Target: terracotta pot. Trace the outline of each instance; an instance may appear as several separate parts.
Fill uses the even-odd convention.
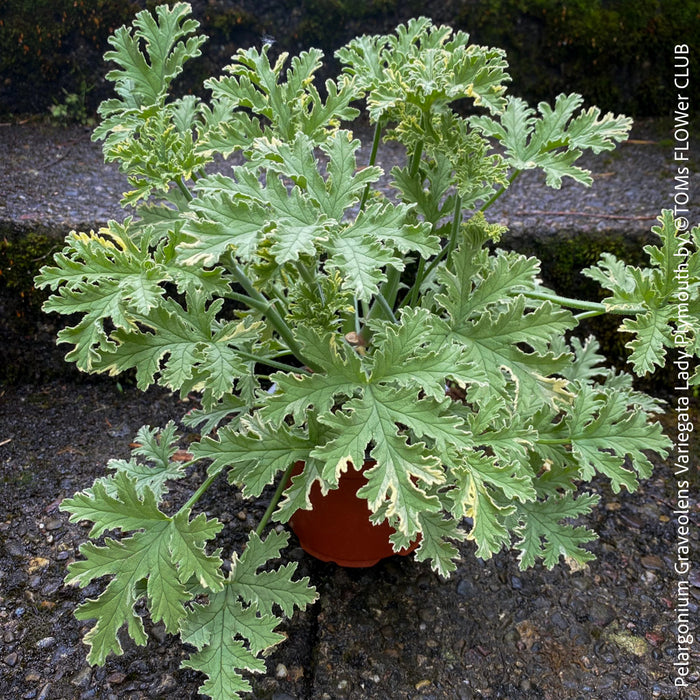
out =
[[[310,495],[313,510],[299,510],[291,517],[290,524],[304,551],[325,562],[334,562],[344,567],[371,567],[384,558],[398,554],[404,556],[411,553],[419,545],[420,537],[407,548],[395,553],[388,538],[396,531],[385,522],[374,526],[369,520],[371,513],[365,500],[356,496],[357,492],[368,481],[362,473],[375,464],[368,460],[360,473],[351,468],[341,475],[338,488],[323,496],[318,482],[314,483]],[[293,471],[293,475],[299,474],[304,466],[300,462]]]

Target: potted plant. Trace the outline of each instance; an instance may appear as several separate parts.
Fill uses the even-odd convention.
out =
[[[118,66],[108,74],[118,96],[103,103],[94,139],[104,140],[105,158],[119,163],[131,186],[123,201],[134,214],[95,233],[74,233],[36,282],[55,291],[45,304],[46,311],[80,315],[77,324],[62,330],[58,341],[72,346],[66,357],[85,372],[117,374],[134,369],[138,387],[160,386],[201,397],[201,407],[185,416],[184,425],[199,431],[188,463],[172,460],[179,439],[174,425],[140,430],[132,459],[111,461],[111,473],[62,503],[73,521],[92,521],[91,539],[69,568],[68,581],[84,587],[101,576],[111,577],[102,594],[78,607],[77,618],[97,620],[86,636],[90,664],[102,664],[110,652],[122,653],[117,634],[124,626],[138,645],[147,641],[136,603],[144,600],[152,618],[197,649],[183,664],[208,676],[200,692],[213,698],[235,698],[251,687],[241,672],[265,670],[260,655],[283,638],[275,630],[281,616],[312,603],[316,593],[307,579],[293,580],[295,564],[271,568],[290,536],[269,522],[286,523],[341,487],[347,475],[361,476],[352,497],[384,531],[393,552],[408,549],[445,577],[455,568],[458,541],[471,539],[480,558],[513,546],[523,567],[590,560],[593,533],[577,522],[598,500],[584,485],[601,473],[616,491],[634,488],[653,469],[647,452],[665,456],[671,444],[653,418],[661,403],[634,389],[631,376],[605,368],[596,340],[568,337],[582,317],[618,313],[629,342],[631,370],[643,376],[662,364],[679,333],[688,357],[699,355],[699,229],[680,228],[669,210],[660,216],[646,269],[631,267],[608,254],[586,273],[609,292],[601,303],[563,297],[539,283],[539,260],[494,247],[505,230],[483,214],[523,169],[540,168],[553,188],[566,176],[590,185],[590,174],[575,164],[583,150],[606,151],[627,137],[631,119],[582,108],[580,95],[564,95],[535,109],[506,94],[507,66],[503,51],[470,44],[466,34],[416,18],[389,36],[358,37],[336,53],[345,68],[321,93],[313,81],[322,59],[315,49],[270,61],[270,48],[239,50],[222,77],[205,81],[212,97],[170,97],[170,84],[204,43],[185,3],[138,14],[131,28],[117,29],[106,57]],[[226,562],[210,545],[223,523],[194,510],[205,490],[225,477],[251,499],[274,487],[268,510],[244,548]],[[201,463],[207,476],[181,507],[171,511],[163,504],[169,483]],[[358,159],[359,142],[350,129],[363,99],[375,131],[367,163]],[[405,146],[406,162],[386,173],[374,164],[379,147],[390,138]],[[674,272],[680,254],[687,265],[686,306],[677,304]],[[453,104],[466,98],[473,108],[467,115]]]

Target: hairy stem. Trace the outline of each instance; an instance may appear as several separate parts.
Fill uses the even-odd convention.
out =
[[[197,489],[183,506],[179,510],[179,512],[185,512],[191,509],[208,489],[221,472],[222,467],[211,472],[206,479]],[[193,462],[189,462],[182,466],[187,466]]]
[[[184,182],[182,176],[178,176],[175,180],[175,182],[178,187],[187,200],[188,202],[193,200],[194,198]]]
[[[236,348],[235,351],[238,355],[245,359],[259,363],[259,364],[275,368],[286,372],[297,373],[308,373],[308,370],[302,367],[296,367],[265,357],[258,357],[251,353]]]
[[[486,202],[480,207],[479,211],[484,211],[490,207],[512,184],[517,178],[521,174],[522,170],[515,170],[509,177],[506,185],[502,187]]]

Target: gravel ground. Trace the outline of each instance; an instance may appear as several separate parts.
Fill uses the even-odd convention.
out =
[[[525,172],[489,211],[489,217],[508,225],[514,238],[555,232],[559,235],[584,231],[613,232],[645,236],[661,209],[672,205],[673,175],[673,153],[668,126],[659,121],[645,120],[635,124],[630,140],[611,153],[583,157],[582,164],[594,173],[594,184],[587,188],[566,178],[560,191],[543,187],[544,177],[533,171]],[[112,219],[123,220],[125,213],[118,204],[127,183],[115,165],[103,163],[101,144],[90,142],[90,129],[83,127],[57,127],[31,121],[23,124],[0,124],[0,152],[4,156],[0,164],[0,232],[8,236],[39,230],[61,235],[72,229],[92,229]],[[377,162],[388,171],[397,162],[403,164],[401,147],[390,142],[380,149]],[[368,147],[371,142],[371,132],[362,125],[356,133]],[[365,146],[358,160],[360,165],[369,150]],[[696,187],[699,180],[696,167],[694,177]]]
[[[254,698],[312,700],[351,698],[464,700],[473,698],[639,700],[698,696],[677,694],[673,684],[676,655],[675,609],[678,577],[674,572],[674,480],[670,465],[659,464],[654,476],[635,494],[613,495],[603,483],[595,485],[602,501],[589,520],[601,539],[592,547],[598,559],[582,570],[571,572],[563,565],[549,572],[539,567],[520,573],[514,556],[505,552],[484,563],[474,557],[472,544],[462,546],[462,563],[448,582],[410,558],[393,558],[367,570],[346,570],[312,560],[292,543],[288,556],[299,562],[301,574],[310,576],[320,593],[319,602],[284,625],[289,639],[268,658],[268,677],[254,679]],[[68,523],[57,503],[103,473],[107,458],[127,456],[135,432],[142,423],[160,425],[190,407],[168,393],[116,387],[112,381],[81,381],[5,387],[0,402],[0,697],[10,699],[195,699],[200,679],[194,672],[177,670],[184,651],[161,627],[148,627],[150,642],[146,650],[125,642],[125,654],[94,670],[86,665],[80,638],[90,624],[76,621],[72,614],[77,603],[101,590],[93,585],[84,591],[61,585],[66,569],[86,535],[86,528]],[[226,555],[238,548],[266,505],[265,497],[254,503],[242,502],[238,493],[221,480],[201,506],[227,523],[219,542]],[[696,617],[700,586],[696,567],[689,602]],[[691,549],[699,553],[698,513],[694,510]],[[198,475],[193,474],[176,488],[191,489]],[[700,658],[700,646],[693,644],[694,659]]]
[[[588,521],[601,538],[593,547],[598,559],[582,570],[571,572],[564,566],[520,572],[514,556],[505,552],[484,563],[474,558],[472,544],[463,544],[460,567],[447,582],[410,558],[392,558],[368,570],[346,570],[310,559],[293,543],[287,556],[298,561],[301,574],[310,576],[321,594],[317,604],[285,623],[288,641],[268,658],[268,676],[255,678],[254,697],[279,700],[463,698],[640,700],[700,697],[700,692],[679,694],[673,686],[677,656],[676,615],[678,576],[674,571],[676,535],[674,479],[671,463],[659,464],[653,477],[636,493],[613,495],[604,483],[594,485],[602,501]],[[61,585],[67,567],[87,533],[58,510],[59,501],[103,474],[108,458],[124,457],[140,424],[162,425],[181,416],[189,406],[170,394],[154,390],[145,394],[112,381],[88,379],[67,371],[62,380],[35,381],[42,374],[28,368],[25,381],[0,388],[0,697],[11,699],[195,699],[201,679],[194,672],[178,670],[184,651],[159,627],[149,627],[150,643],[145,650],[126,642],[125,654],[97,670],[86,665],[80,638],[90,624],[74,620],[74,606],[100,589],[79,590]],[[102,165],[100,149],[82,128],[63,129],[30,123],[0,126],[0,227],[8,239],[39,228],[60,235],[71,228],[88,228],[124,215],[117,204],[124,182],[116,169]],[[558,192],[541,192],[537,176],[520,178],[493,217],[508,222],[517,238],[557,232],[614,231],[644,237],[659,210],[668,204],[673,182],[667,133],[656,123],[643,123],[634,132],[635,141],[596,161],[597,183],[590,190],[567,184]],[[230,555],[265,508],[265,496],[255,503],[245,502],[224,482],[213,489],[202,507],[227,522],[219,543]],[[697,620],[700,579],[696,560],[689,597],[691,614]],[[39,367],[56,351],[25,337]],[[700,514],[695,506],[689,546],[698,560]],[[389,148],[380,157],[387,165],[400,154]],[[192,488],[197,475],[178,483],[178,489]],[[700,657],[698,642],[692,648],[694,670]],[[36,337],[51,335],[42,326]],[[693,689],[700,683],[695,671]]]

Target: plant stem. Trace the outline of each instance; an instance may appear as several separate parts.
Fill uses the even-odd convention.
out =
[[[536,441],[537,444],[546,445],[569,445],[571,442],[571,438],[548,438],[550,439],[544,438],[538,439]]]
[[[183,180],[182,176],[178,176],[175,180],[175,182],[180,190],[187,200],[188,202],[193,200],[194,198],[193,196],[185,184]]]
[[[362,334],[362,329],[360,320],[359,301],[357,297],[354,297],[354,314],[355,332],[359,338]]]
[[[420,288],[423,283],[430,275],[442,259],[449,256],[456,246],[460,223],[461,223],[461,197],[456,194],[450,236],[447,243],[424,271],[424,259],[421,258],[416,276],[415,283],[402,302],[401,306],[415,304],[420,292]]]
[[[382,308],[387,316],[392,322],[396,323],[397,321],[396,317],[391,307],[388,302],[381,293],[378,293],[375,298],[380,307]]]
[[[300,346],[294,337],[291,330],[274,306],[274,303],[265,298],[256,288],[237,263],[230,259],[230,270],[236,280],[247,293],[253,304],[248,303],[262,312],[287,345],[292,354],[296,356],[298,360],[314,371],[320,371],[319,367],[305,358]],[[243,295],[233,295],[236,293],[229,293],[230,298],[236,298],[240,301],[247,300]]]
[[[524,292],[524,296],[531,299],[551,302],[569,308],[582,310],[584,312],[576,317],[579,318],[590,318],[605,314],[632,315],[646,312],[647,310],[642,307],[631,307],[627,308],[621,307],[607,306],[603,303],[586,301],[572,298],[565,297],[552,293],[530,291],[532,292]]]
[[[506,185],[499,190],[485,203],[480,207],[479,211],[483,212],[491,206],[512,184],[520,174],[521,174],[522,170],[515,170],[509,177]]]
[[[325,299],[322,287],[318,281],[311,272],[301,260],[296,260],[296,266],[302,278],[310,288],[316,287],[321,303],[325,305]]]
[[[380,294],[387,303],[390,308],[394,305],[399,290],[401,273],[398,269],[390,266],[387,270],[387,279],[382,285],[380,289]],[[423,150],[423,141],[419,141],[412,155],[410,166],[410,173],[411,177],[417,177]],[[373,318],[378,305],[374,304],[370,310],[368,318]]]
[[[373,141],[370,155],[368,165],[369,168],[375,164],[378,148],[381,138],[381,133],[383,128],[383,124],[380,118],[375,125]],[[370,183],[367,183],[362,195],[359,208],[359,212],[363,211],[371,189]]]
[[[452,252],[456,246],[457,236],[461,222],[461,198],[458,194],[456,197],[451,233],[447,244],[433,260],[425,272],[424,279],[427,279],[443,258],[448,257]]]
[[[416,177],[418,173],[419,168],[423,150],[423,141],[419,141],[414,152],[413,152],[410,165],[410,177]]]
[[[223,467],[210,473],[207,478],[197,489],[183,506],[179,510],[180,513],[191,509],[206,491],[223,469]]]
[[[256,530],[256,535],[261,536],[264,529],[269,521],[271,516],[275,509],[289,480],[291,472],[296,464],[292,462],[287,468],[282,476],[274,494]]]
[[[283,371],[294,373],[309,373],[304,367],[296,367],[265,357],[257,357],[253,354],[242,350],[238,348],[234,349],[238,355],[244,358],[261,364],[267,366],[282,370]]]

